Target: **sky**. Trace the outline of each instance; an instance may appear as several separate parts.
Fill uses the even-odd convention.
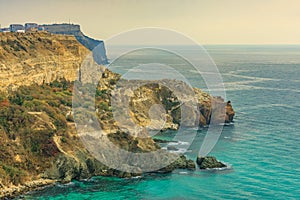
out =
[[[191,38],[201,44],[300,44],[300,0],[0,0],[0,21],[1,27],[7,27],[12,23],[17,23],[34,22],[42,24],[69,22],[81,25],[82,31],[87,35],[97,39],[107,39],[119,33],[138,28],[147,27],[156,27],[170,29],[177,31]]]

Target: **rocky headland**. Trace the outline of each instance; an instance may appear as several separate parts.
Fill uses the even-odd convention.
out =
[[[23,192],[58,181],[63,182],[69,182],[74,179],[80,180],[95,176],[110,176],[127,177],[138,176],[142,173],[131,173],[115,170],[98,161],[85,147],[77,133],[72,110],[72,97],[74,82],[77,78],[81,64],[86,56],[92,52],[71,35],[60,35],[42,32],[34,33],[0,33],[0,155],[0,198],[14,196]],[[98,66],[102,76],[97,87],[95,97],[95,115],[103,130],[109,130],[108,137],[111,142],[123,149],[132,152],[149,152],[161,150],[160,146],[144,131],[139,133],[144,137],[134,136],[126,133],[132,131],[131,123],[133,122],[146,129],[157,130],[177,129],[181,126],[207,126],[212,122],[221,123],[233,121],[234,112],[230,102],[225,102],[221,97],[213,97],[197,88],[192,88],[190,95],[183,95],[173,92],[163,85],[179,87],[181,91],[187,91],[187,85],[179,81],[162,80],[161,84],[157,82],[140,83],[141,87],[136,88],[137,82],[120,79],[120,75],[113,73],[102,66]],[[167,166],[155,172],[160,173],[166,173],[178,168],[189,169],[196,169],[195,163],[181,154],[177,159]],[[116,109],[122,112],[122,106],[112,109],[112,97],[119,97],[129,104],[128,118],[121,118],[121,124],[116,121],[113,116]],[[90,97],[83,92],[80,94],[83,100]],[[81,116],[90,123],[94,122],[86,116]],[[82,103],[84,107],[94,106]],[[184,116],[182,112],[181,106],[184,106]],[[126,91],[121,85],[126,84]],[[82,77],[83,81],[90,77]],[[193,109],[196,104],[197,110]],[[155,115],[151,115],[152,110]],[[113,158],[118,160],[118,156]]]

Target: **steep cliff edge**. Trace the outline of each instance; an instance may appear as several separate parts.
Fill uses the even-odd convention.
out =
[[[83,34],[83,33],[80,28],[80,25],[72,24],[51,24],[49,25],[41,25],[44,27],[45,31],[55,34],[68,35],[73,35],[80,43],[91,51],[93,51],[94,57],[97,64],[107,64],[108,62],[106,55],[106,51],[105,49],[104,42],[102,41],[93,39]]]

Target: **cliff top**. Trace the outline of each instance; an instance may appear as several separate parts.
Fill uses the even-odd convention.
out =
[[[42,56],[46,56],[47,57],[56,55],[67,56],[71,54],[75,56],[80,56],[85,55],[89,52],[85,47],[78,42],[74,36],[70,35],[61,35],[53,34],[46,32],[35,32],[19,33],[9,32],[7,33],[0,33],[0,63],[3,64],[4,63],[9,64],[30,58],[30,59]]]

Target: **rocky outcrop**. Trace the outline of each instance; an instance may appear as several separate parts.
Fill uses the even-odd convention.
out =
[[[196,168],[194,161],[186,158],[184,155],[180,155],[180,157],[173,162],[167,166],[157,171],[159,173],[169,173],[175,170],[176,169],[182,169],[195,170]]]
[[[229,123],[233,122],[233,120],[235,113],[231,104],[231,101],[228,101],[226,105],[226,114],[225,123]]]
[[[226,165],[216,159],[215,157],[211,156],[202,157],[198,156],[196,162],[198,165],[200,169],[205,169],[222,168],[227,167]]]
[[[168,129],[177,130],[180,126],[184,127],[205,126],[212,125],[213,123],[217,125],[232,122],[235,114],[230,102],[226,103],[222,97],[213,97],[197,88],[190,88],[188,85],[181,81],[173,80],[149,81],[123,80],[118,80],[118,84],[110,95],[114,99],[118,99],[121,103],[116,103],[112,102],[114,107],[122,114],[118,115],[119,119],[118,124],[122,130],[130,130],[137,127],[133,124],[137,124],[150,130],[159,130],[163,131]]]

